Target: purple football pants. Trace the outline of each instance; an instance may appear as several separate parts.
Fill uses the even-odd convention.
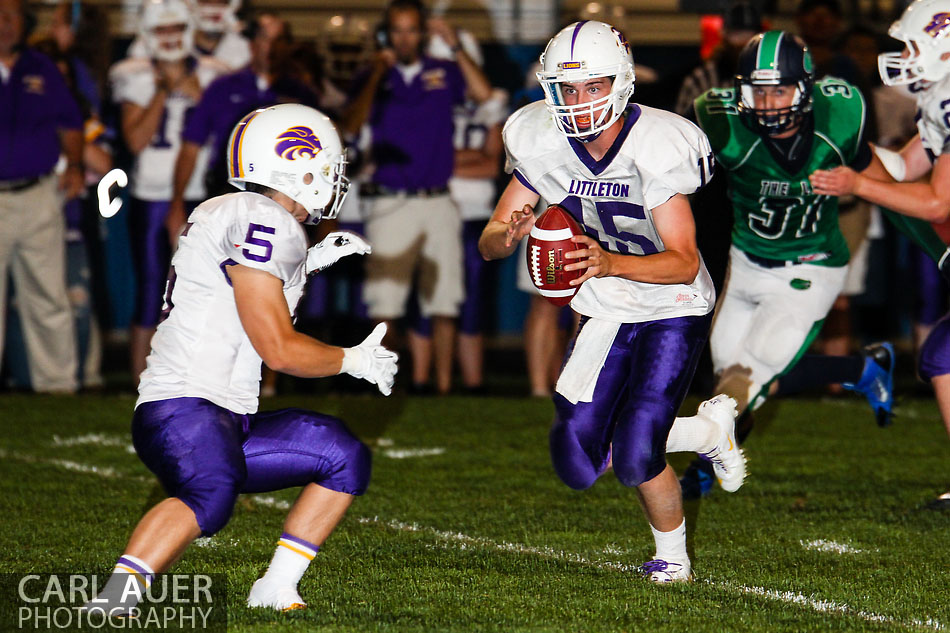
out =
[[[230,518],[238,494],[270,491],[316,483],[328,489],[359,496],[366,490],[370,478],[371,460],[370,450],[348,430],[342,421],[330,416],[300,409],[287,409],[243,415],[236,414],[201,398],[176,398],[140,404],[136,409],[132,421],[133,444],[139,457],[158,478],[169,495],[179,498],[194,511],[203,535],[209,536],[223,528]]]
[[[910,254],[915,277],[917,281],[917,293],[914,311],[914,320],[920,324],[931,325],[937,322],[945,312],[947,304],[948,292],[946,284],[935,261],[925,251],[914,245],[910,245]]]
[[[921,378],[928,381],[937,376],[950,374],[950,313],[947,313],[937,322],[921,348],[919,361],[918,372]]]
[[[559,477],[570,487],[577,490],[589,488],[605,470],[612,449],[613,468],[620,482],[626,486],[637,486],[658,476],[666,468],[665,447],[669,431],[690,385],[699,358],[708,336],[712,314],[636,323],[622,324],[600,372],[591,401],[573,404],[556,392],[554,396],[556,415],[549,439],[553,465]],[[589,320],[585,317],[581,321],[580,331]],[[567,358],[573,351],[573,341],[567,352]]]
[[[130,246],[136,278],[136,293],[132,323],[144,327],[155,327],[159,322],[169,268],[171,255],[168,233],[164,224],[170,205],[168,201],[148,201],[132,198],[130,202],[130,210],[128,222],[131,242]],[[197,206],[197,202],[185,202],[185,210],[188,215]]]

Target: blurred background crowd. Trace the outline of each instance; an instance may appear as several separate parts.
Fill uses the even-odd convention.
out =
[[[57,392],[135,386],[161,313],[170,258],[189,211],[206,198],[228,192],[225,147],[233,124],[256,107],[294,101],[317,107],[334,119],[347,145],[351,191],[338,220],[312,228],[314,240],[339,227],[369,236],[375,254],[346,260],[313,278],[296,314],[299,328],[338,345],[356,344],[377,320],[393,323],[405,361],[397,385],[412,394],[450,392],[549,395],[574,321],[571,311],[548,304],[532,288],[522,257],[484,263],[474,246],[506,180],[501,130],[509,113],[543,96],[534,75],[541,47],[559,27],[580,18],[605,20],[625,32],[633,47],[637,79],[633,101],[690,116],[692,99],[711,87],[732,87],[738,50],[754,33],[772,27],[799,33],[811,49],[819,76],[835,75],[861,88],[872,113],[867,139],[896,148],[916,133],[912,95],[879,83],[877,54],[902,47],[885,33],[908,3],[900,0],[622,0],[590,3],[565,0],[440,0],[424,5],[417,0],[319,0],[301,5],[273,0],[64,0],[46,2],[0,1],[0,389]],[[844,201],[840,220],[852,254],[850,278],[817,344],[824,353],[844,355],[872,340],[892,340],[908,360],[947,306],[947,289],[934,264],[862,201]],[[732,216],[721,176],[693,201],[701,250],[717,286],[724,276]],[[116,166],[130,175],[119,214],[101,217],[96,188],[101,177]],[[293,380],[265,371],[264,395],[301,388]],[[696,390],[711,388],[711,370],[698,370]],[[326,389],[359,389],[357,382],[340,378]],[[912,362],[901,364],[909,385]]]

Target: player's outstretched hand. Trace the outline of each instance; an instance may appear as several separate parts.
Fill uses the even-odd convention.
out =
[[[528,235],[536,222],[536,217],[533,209],[530,205],[525,204],[522,210],[513,212],[507,226],[505,245],[506,248],[510,247]]]
[[[386,323],[380,323],[363,342],[357,346],[349,348],[344,348],[344,357],[340,373],[345,373],[377,385],[380,392],[386,397],[391,394],[397,368],[398,354],[382,346],[382,341],[387,331]]]
[[[593,277],[602,277],[611,275],[611,254],[603,249],[598,242],[586,235],[574,235],[570,239],[577,244],[579,248],[564,254],[565,259],[574,259],[579,261],[565,265],[564,270],[568,271],[582,269],[586,269],[582,276],[569,282],[573,286],[578,286]]]
[[[357,234],[349,231],[330,232],[322,241],[308,249],[306,264],[306,273],[310,274],[314,272],[324,270],[344,257],[355,254],[363,255],[371,252],[371,246],[366,240]]]
[[[816,194],[836,196],[841,196],[854,194],[858,175],[853,169],[845,166],[840,166],[830,170],[816,170],[809,177],[813,190]]]

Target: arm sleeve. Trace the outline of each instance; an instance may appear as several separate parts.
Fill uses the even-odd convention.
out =
[[[154,77],[149,73],[139,72],[127,66],[123,61],[110,72],[110,78],[112,86],[113,100],[117,103],[129,102],[144,108],[148,105],[155,93]]]
[[[300,233],[301,229],[294,218],[281,209],[252,209],[246,213],[240,213],[228,227],[222,247],[226,257],[220,266],[227,276],[226,267],[230,265],[241,265],[264,271],[286,282],[292,280],[298,269],[304,262],[306,255],[306,244]],[[282,218],[281,213],[287,216]]]
[[[637,164],[644,177],[644,198],[648,208],[652,209],[662,204],[677,194],[692,194],[703,188],[712,177],[715,167],[715,161],[707,137],[695,126],[683,120],[685,125],[681,125],[666,135],[667,142],[657,144],[656,153],[651,154],[645,164]]]

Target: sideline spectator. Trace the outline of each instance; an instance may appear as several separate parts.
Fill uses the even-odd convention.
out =
[[[83,190],[82,147],[82,120],[80,111],[55,64],[45,56],[23,45],[27,38],[25,0],[0,0],[0,138],[5,139],[0,145],[0,345],[2,349],[7,296],[7,278],[11,271],[21,312],[32,387],[39,392],[75,392],[77,366],[75,336],[66,285],[63,202],[74,198]],[[57,176],[53,171],[61,155],[65,155],[65,169]]]
[[[461,237],[461,219],[448,194],[447,184],[453,170],[453,109],[464,102],[466,92],[479,104],[491,97],[491,87],[481,70],[461,47],[455,30],[441,19],[426,20],[425,7],[417,0],[393,0],[386,9],[384,28],[380,32],[383,44],[367,77],[356,85],[363,86],[342,120],[345,133],[355,136],[367,120],[372,128],[372,154],[376,169],[365,193],[372,198],[365,227],[374,252],[368,257],[365,296],[371,318],[386,322],[403,317],[413,280],[418,277],[420,308],[423,316],[433,318],[433,342],[437,391],[447,393],[451,386],[452,356],[459,305],[463,299]],[[434,59],[425,55],[426,32],[442,37],[456,56],[456,62]]]
[[[723,32],[722,41],[707,60],[697,67],[683,80],[674,110],[678,114],[694,119],[692,112],[694,100],[711,88],[733,88],[734,84],[739,53],[748,40],[762,29],[762,19],[758,10],[751,2],[740,0],[730,5],[723,17]]]
[[[248,41],[243,34],[238,32],[239,22],[236,13],[240,7],[240,0],[194,0],[191,6],[193,18],[196,28],[193,36],[195,53],[202,55],[212,56],[230,69],[239,69],[249,62],[251,53]],[[127,56],[146,58],[151,56],[143,36],[139,35],[130,46]]]
[[[183,0],[148,0],[143,7],[141,27],[146,45],[150,52],[150,58],[130,58],[116,64],[110,72],[114,100],[121,105],[121,130],[127,146],[135,157],[132,171],[129,225],[137,284],[135,307],[132,319],[130,351],[133,380],[137,382],[144,368],[151,338],[159,321],[170,261],[169,237],[166,228],[172,194],[173,173],[187,113],[198,103],[206,86],[227,69],[213,58],[205,56],[195,57],[191,44],[192,25],[188,7]],[[184,194],[189,211],[205,197],[204,174],[208,159],[208,150],[204,149],[188,179]]]
[[[497,266],[485,261],[478,252],[478,241],[485,224],[491,216],[497,197],[494,181],[500,172],[503,151],[502,126],[507,117],[507,92],[494,88],[491,98],[479,105],[470,100],[455,108],[454,123],[455,168],[448,184],[451,199],[459,209],[463,221],[462,242],[464,257],[464,300],[460,308],[457,359],[465,392],[474,395],[484,394],[484,347],[485,311],[490,302],[488,298],[489,285]],[[431,319],[417,318],[408,332],[414,361],[413,370],[413,383],[428,385],[432,351]],[[458,38],[468,56],[480,66],[484,63],[477,39],[466,31],[459,31]],[[428,52],[433,58],[454,59],[449,47],[439,36],[430,39]]]
[[[229,192],[224,155],[224,147],[235,124],[246,114],[258,108],[284,102],[297,102],[310,106],[316,106],[316,96],[302,83],[288,76],[287,54],[292,37],[287,22],[272,13],[264,12],[252,18],[244,32],[251,44],[251,59],[249,65],[241,70],[219,77],[209,85],[186,122],[182,137],[182,143],[175,162],[173,192],[166,224],[170,236],[177,236],[185,222],[185,196],[186,188],[204,147],[210,147],[209,176],[208,191],[213,195]]]

